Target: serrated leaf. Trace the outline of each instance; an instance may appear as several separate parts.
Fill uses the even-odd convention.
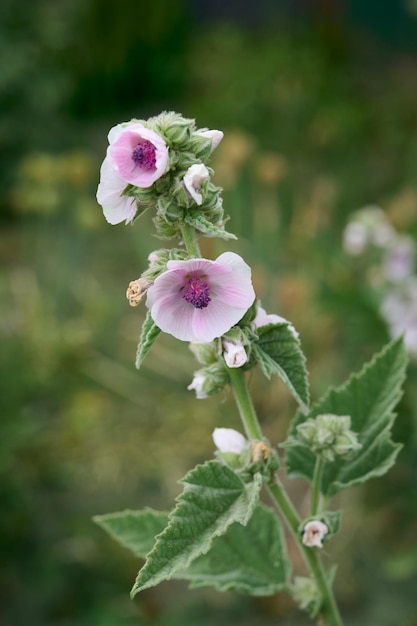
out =
[[[274,512],[263,505],[257,505],[251,518],[246,526],[236,523],[232,524],[223,535],[215,539],[209,552],[196,558],[187,569],[176,573],[173,578],[190,581],[192,587],[211,586],[221,591],[230,590],[257,596],[262,595],[270,595],[282,589],[288,581],[290,572],[281,525]],[[142,511],[126,511],[94,517],[94,520],[115,539],[139,557],[143,559],[155,543],[155,536],[161,532],[168,522],[168,513],[146,509]]]
[[[291,427],[294,434],[296,426],[309,418],[322,414],[351,415],[351,430],[357,434],[362,447],[349,458],[338,457],[334,462],[325,464],[322,483],[322,493],[328,496],[332,496],[343,489],[383,474],[392,466],[402,445],[394,443],[391,438],[391,430],[395,417],[393,410],[401,396],[407,361],[407,356],[402,339],[397,339],[390,343],[356,374],[352,375],[345,384],[337,388],[333,388],[316,404],[312,408],[308,415],[297,414]],[[296,444],[287,448],[286,461],[288,475],[303,476],[312,481],[316,457],[304,444]]]
[[[286,323],[270,324],[261,327],[257,330],[259,337],[257,341],[252,344],[254,354],[265,376],[269,378],[273,375],[277,375],[289,389],[303,411],[307,411],[309,403],[309,390],[308,375],[305,358],[298,338],[290,324]]]
[[[154,322],[151,316],[150,311],[148,311],[142,326],[141,334],[137,348],[135,365],[138,370],[141,366],[144,359],[161,331],[157,325]]]
[[[129,510],[108,514],[96,516],[92,519],[101,527],[114,539],[133,552],[137,556],[144,559],[154,545],[156,535],[160,534],[168,524],[168,512],[160,512],[147,508],[141,511],[135,511]]]
[[[227,530],[226,534],[216,539],[210,551],[194,560],[186,571],[179,574],[178,578],[184,578],[191,581],[191,587],[211,586],[221,591],[231,590],[256,596],[274,594],[287,584],[290,572],[290,566],[287,558],[284,539],[280,523],[274,512],[270,509],[262,505],[257,505],[253,514],[246,526],[235,523]]]
[[[219,237],[226,240],[229,239],[238,239],[235,235],[226,231],[223,226],[217,226],[208,220],[200,213],[198,215],[194,215],[187,213],[184,218],[185,222],[191,226],[205,235],[211,237]]]
[[[176,509],[170,514],[168,526],[157,538],[156,542],[137,578],[131,593],[132,596],[144,589],[154,586],[160,582],[171,578],[180,571],[188,568],[192,561],[209,550],[215,538],[224,534],[232,523],[237,522],[244,525],[248,523],[257,502],[262,484],[262,477],[258,474],[254,476],[253,482],[245,484],[232,470],[217,461],[210,461],[205,464],[196,467],[181,481],[184,485],[183,493],[178,497]]]

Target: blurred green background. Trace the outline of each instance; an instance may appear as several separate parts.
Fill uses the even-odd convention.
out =
[[[256,290],[267,310],[288,317],[299,330],[311,373],[312,396],[316,399],[331,384],[339,384],[390,338],[365,280],[342,250],[342,231],[352,212],[367,204],[380,204],[399,231],[417,236],[417,2],[394,0],[195,1],[167,0],[146,3],[130,0],[2,0],[0,7],[0,249],[0,344],[0,626],[211,626],[219,623],[252,626],[309,624],[284,595],[257,600],[208,590],[188,591],[182,583],[166,583],[131,602],[128,594],[140,564],[91,522],[92,515],[128,508],[170,508],[179,490],[177,482],[194,464],[212,456],[211,432],[215,426],[239,427],[237,412],[228,394],[198,402],[187,389],[196,366],[186,345],[161,336],[139,374],[133,360],[145,308],[130,309],[125,298],[126,285],[144,270],[148,254],[162,243],[153,237],[151,215],[145,215],[132,227],[107,225],[94,198],[109,127],[133,117],[145,118],[165,110],[177,110],[203,127],[223,129],[225,137],[213,157],[217,183],[223,187],[229,229],[240,237],[229,245],[252,265]],[[412,626],[417,625],[417,509],[416,362],[411,366],[394,436],[404,444],[397,466],[385,477],[341,497],[337,504],[345,509],[342,531],[327,555],[340,561],[336,587],[347,625]],[[283,438],[295,407],[279,382],[270,384],[254,373],[250,384],[265,430],[275,444]],[[288,487],[302,511],[306,504],[304,483]],[[205,240],[203,253],[214,258],[227,244]]]

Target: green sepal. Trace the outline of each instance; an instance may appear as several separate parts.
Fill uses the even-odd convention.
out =
[[[348,458],[338,457],[334,461],[325,464],[322,480],[321,491],[325,496],[331,496],[348,487],[385,474],[392,466],[402,445],[394,443],[391,438],[391,431],[395,416],[393,410],[402,395],[402,386],[408,359],[402,339],[398,339],[391,342],[356,374],[352,375],[344,385],[329,390],[327,394],[312,407],[308,415],[299,412],[293,420],[290,437],[295,434],[297,425],[320,414],[351,415],[352,429],[358,436],[358,440],[362,447]],[[287,471],[290,476],[302,476],[312,482],[316,458],[307,445],[299,443],[288,447],[286,451],[286,461]]]
[[[222,225],[213,224],[213,223],[204,217],[201,211],[195,212],[187,211],[184,217],[184,221],[198,231],[205,235],[209,237],[219,237],[223,239],[238,239],[235,235],[226,231]]]
[[[184,490],[178,498],[176,507],[169,517],[168,525],[156,539],[155,545],[147,557],[145,564],[139,573],[131,593],[132,597],[142,590],[156,585],[161,581],[170,579],[179,572],[187,569],[196,558],[209,551],[215,538],[225,534],[228,528],[235,522],[246,525],[251,517],[258,500],[263,478],[259,474],[255,475],[251,483],[245,483],[231,470],[217,461],[212,460],[195,468],[181,481],[184,485]]]
[[[273,375],[277,375],[288,388],[298,403],[302,412],[308,411],[309,401],[309,384],[305,358],[297,335],[289,322],[283,322],[262,326],[257,329],[258,339],[252,343],[253,355],[260,366],[264,374],[268,379]]]
[[[220,591],[232,590],[256,596],[273,594],[285,587],[289,579],[290,571],[281,524],[272,510],[259,504],[255,508],[252,516],[246,526],[236,523],[232,524],[223,535],[214,539],[211,549],[194,560],[187,569],[175,573],[173,578],[189,581],[191,587],[211,586]],[[131,550],[138,557],[145,558],[155,542],[154,537],[159,534],[168,523],[168,513],[159,512],[148,509],[142,511],[125,511],[107,515],[97,516],[93,519],[117,541]]]
[[[137,349],[135,365],[138,370],[141,367],[142,363],[153,344],[159,335],[161,331],[157,325],[154,323],[149,310],[146,315],[145,319],[143,323],[140,337]]]

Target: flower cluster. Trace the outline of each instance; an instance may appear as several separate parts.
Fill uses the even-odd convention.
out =
[[[291,446],[300,442],[308,446],[310,450],[327,462],[331,462],[335,460],[336,456],[346,456],[361,448],[361,444],[358,442],[357,435],[350,430],[351,422],[350,416],[342,416],[330,414],[323,414],[306,420],[297,426],[295,435],[287,440],[284,446]]]
[[[211,171],[207,166],[208,159],[223,137],[223,133],[217,130],[197,129],[195,122],[169,111],[149,120],[134,120],[116,125],[109,131],[107,152],[100,171],[100,180],[97,192],[97,201],[102,206],[105,218],[110,224],[129,223],[148,209],[155,211],[153,218],[159,236],[170,237],[178,235],[181,223],[188,221],[195,228],[207,235],[230,237],[223,228],[224,220],[220,190],[210,181]]]
[[[346,252],[364,264],[364,273],[378,303],[380,315],[386,322],[390,335],[394,338],[404,334],[405,344],[410,354],[417,358],[417,276],[415,267],[416,247],[414,240],[409,236],[398,232],[390,223],[382,209],[371,205],[354,214],[344,230],[343,242]]]

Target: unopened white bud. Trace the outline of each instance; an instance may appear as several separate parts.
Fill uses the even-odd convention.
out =
[[[247,441],[241,433],[233,429],[227,428],[215,428],[212,435],[213,440],[218,450],[224,453],[231,452],[239,454],[247,447]]]
[[[319,520],[310,520],[304,527],[303,531],[302,542],[305,546],[310,547],[314,547],[323,548],[322,540],[328,532],[328,528],[326,524],[325,524]]]

